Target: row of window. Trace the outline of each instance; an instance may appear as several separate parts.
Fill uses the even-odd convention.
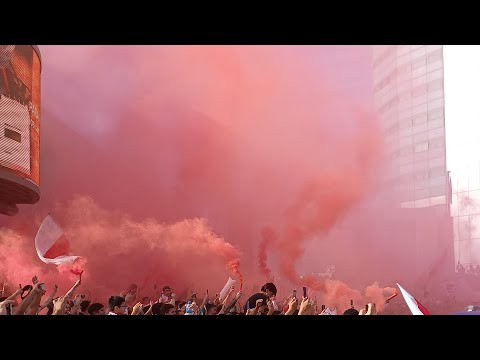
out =
[[[399,91],[398,95],[392,92],[391,99],[387,100],[384,104],[379,107],[378,112],[385,112],[393,106],[392,104],[407,102],[410,100],[414,100],[415,102],[415,98],[425,97],[421,102],[424,102],[428,100],[427,95],[435,94],[439,97],[443,97],[443,79],[435,79],[430,82],[415,86],[414,88],[410,88],[406,89],[401,92]],[[377,100],[382,100],[381,98],[377,97]],[[407,107],[412,106],[407,103]],[[381,101],[377,101],[377,105],[380,102],[379,106]]]
[[[427,67],[429,67],[429,71],[435,70],[439,67],[441,67],[441,63],[443,56],[442,50],[440,49],[412,62],[408,62],[404,64],[392,69],[379,83],[374,85],[374,92],[378,92],[391,83],[394,83],[397,79],[402,78],[411,78],[421,74],[418,70],[425,66],[425,74],[427,71]],[[435,63],[437,61],[440,63]]]
[[[439,195],[441,196],[436,196],[423,199],[420,199],[412,201],[407,201],[401,202],[401,207],[404,208],[421,208],[425,207],[441,205],[445,205],[447,200],[446,195]]]
[[[442,180],[445,181],[446,171],[444,166],[439,166],[437,167],[433,167],[429,169],[418,169],[413,173],[402,174],[398,176],[398,180],[400,183],[404,183],[416,181],[421,181],[436,178],[442,177]]]
[[[402,200],[406,202],[409,201],[414,201],[423,199],[427,199],[431,197],[435,197],[439,196],[446,195],[447,191],[447,184],[439,186],[434,186],[427,188],[423,189],[407,190],[400,190],[399,193]]]
[[[433,110],[427,113],[424,113],[417,115],[404,119],[395,122],[386,128],[384,132],[386,136],[396,136],[398,132],[406,129],[410,130],[408,135],[412,135],[413,128],[415,128],[414,134],[420,137],[419,133],[422,133],[427,130],[431,130],[439,128],[444,126],[443,108]],[[419,129],[422,125],[425,129]],[[421,130],[423,131],[416,131]]]
[[[389,159],[394,160],[400,158],[403,165],[410,163],[415,160],[421,160],[428,159],[428,154],[427,149],[431,153],[436,155],[436,157],[444,155],[444,138],[437,138],[429,141],[418,143],[413,146],[411,145],[405,146],[398,150],[395,150],[389,153]],[[442,151],[435,151],[439,149]],[[424,154],[426,156],[420,156]]]
[[[376,56],[374,55],[375,57],[373,61],[373,66],[376,67],[381,64],[384,63],[387,58],[391,56],[392,60],[395,59],[397,50],[395,45],[391,45],[389,46],[385,46],[380,53]]]

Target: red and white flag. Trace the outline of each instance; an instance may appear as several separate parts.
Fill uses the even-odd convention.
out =
[[[431,315],[429,311],[417,300],[403,288],[397,283],[397,285],[399,288],[409,308],[413,315]]]
[[[37,253],[41,261],[45,263],[58,265],[72,263],[80,256],[70,256],[69,253],[70,248],[69,243],[63,233],[63,230],[58,226],[49,214],[42,223],[35,238],[35,245]]]

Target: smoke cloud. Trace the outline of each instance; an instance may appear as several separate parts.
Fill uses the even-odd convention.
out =
[[[365,95],[369,82],[370,57],[366,47],[236,46],[43,46],[42,50],[41,201],[34,206],[22,206],[19,215],[10,219],[1,219],[0,276],[11,282],[26,282],[36,273],[49,283],[72,284],[71,276],[60,279],[57,271],[37,262],[32,240],[41,221],[51,211],[64,229],[74,253],[85,257],[84,286],[99,296],[107,296],[125,289],[128,284],[168,284],[177,287],[194,285],[198,293],[204,288],[220,288],[228,276],[242,277],[248,288],[274,277],[280,288],[307,285],[321,292],[326,302],[349,303],[350,299],[367,300],[361,292],[340,281],[303,276],[307,268],[323,271],[328,254],[315,248],[315,258],[304,252],[311,244],[324,243],[341,220],[354,214],[375,188],[375,173],[382,167],[383,141],[376,118],[371,112],[371,98]],[[362,276],[347,260],[336,265]],[[354,85],[348,73],[364,74]],[[356,59],[350,64],[342,63],[341,59]],[[271,229],[262,233],[265,223]]]

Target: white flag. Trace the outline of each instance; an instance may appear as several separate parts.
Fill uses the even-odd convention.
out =
[[[232,285],[234,285],[236,282],[236,280],[235,280],[230,277],[229,277],[223,289],[221,290],[219,295],[221,300],[224,300],[225,297]]]
[[[63,230],[58,226],[49,214],[42,223],[35,238],[35,245],[37,253],[41,261],[48,264],[53,264],[57,265],[69,263],[73,263],[80,256],[72,256],[68,255],[69,249],[69,244],[63,233]]]
[[[397,285],[399,288],[409,308],[413,315],[430,315],[430,312],[417,300],[403,288],[397,283]]]

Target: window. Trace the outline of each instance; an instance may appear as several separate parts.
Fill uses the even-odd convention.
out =
[[[430,204],[431,206],[440,205],[446,204],[446,196],[444,195],[442,195],[440,196],[431,197],[430,200]]]
[[[402,190],[404,191],[400,191],[400,195],[402,200],[406,201],[410,201],[414,200],[414,191],[412,190]]]
[[[415,97],[420,96],[426,94],[427,90],[427,88],[425,84],[417,86],[416,87],[412,89],[412,97]]]
[[[414,166],[414,170],[417,171],[423,170],[425,169],[429,169],[429,166],[428,161],[418,161],[420,162],[415,162]]]
[[[399,169],[400,174],[412,173],[411,172],[413,171],[413,167],[410,163],[410,165],[402,166],[400,166],[400,171]]]
[[[428,63],[431,63],[442,59],[442,50],[440,49],[436,51],[429,54],[427,58]]]
[[[416,190],[415,193],[415,199],[423,199],[427,198],[427,202],[428,202],[429,194],[428,188],[424,189]]]
[[[374,61],[374,66],[376,67],[382,63],[386,63],[392,60],[396,57],[393,56],[396,49],[396,47],[394,46],[387,46],[381,50],[381,53],[379,53],[377,58]]]
[[[414,177],[412,173],[406,173],[404,174],[403,174],[398,177],[398,181],[401,183],[413,183],[414,179]]]
[[[411,49],[411,45],[400,45],[398,46],[397,47],[397,54],[399,55],[409,53]]]
[[[445,140],[444,142],[444,137],[439,137],[429,140],[429,148],[433,149],[436,148],[441,148],[444,146]]]
[[[445,175],[445,168],[442,166],[436,166],[438,167],[431,168],[430,171],[430,177],[432,178]]]
[[[421,133],[414,135],[414,143],[418,143],[426,141],[428,141],[428,132],[425,132]]]
[[[399,126],[402,130],[404,128],[411,127],[412,125],[412,120],[411,118],[409,119],[405,119],[401,121],[400,120]]]
[[[417,60],[412,63],[412,69],[414,69],[414,70],[419,68],[423,66],[426,66],[426,59],[424,58],[422,58]]]
[[[441,108],[443,109],[444,105],[444,101],[443,98],[441,99],[439,99],[431,101],[428,105],[430,109],[434,109]]]
[[[406,127],[408,128],[401,129],[399,132],[399,137],[404,137],[413,135],[412,134],[412,128],[410,127]]]
[[[430,185],[431,187],[438,186],[446,185],[446,176],[437,176],[439,177],[431,178],[430,179]]]
[[[380,110],[380,112],[385,112],[397,105],[397,99],[395,96],[395,98],[388,101]]]
[[[413,120],[413,124],[416,125],[418,125],[426,122],[427,120],[427,114],[425,113],[417,115],[416,115]]]
[[[401,208],[414,208],[414,201],[409,201],[405,202],[402,202],[401,204]]]
[[[428,128],[431,129],[441,128],[443,129],[444,122],[443,119],[436,119],[438,120],[433,120],[428,122]]]
[[[408,145],[412,145],[413,143],[413,138],[411,137],[406,137],[399,140],[399,147],[403,147]]]
[[[422,66],[418,68],[417,68],[412,71],[412,76],[413,78],[427,74],[426,73],[426,66]]]
[[[432,71],[428,73],[427,72],[426,79],[427,83],[432,81],[435,80],[439,79],[443,79],[443,69],[437,69],[439,70]]]
[[[411,45],[411,50],[412,52],[425,46],[426,45]]]
[[[429,158],[429,152],[427,151],[423,151],[414,154],[414,160],[415,162],[420,161],[428,160]]]
[[[444,157],[445,153],[445,148],[441,147],[443,148],[440,148],[430,149],[429,154],[430,159],[432,159],[440,157]]]
[[[427,53],[431,53],[436,50],[442,49],[442,45],[427,45],[426,48]]]
[[[420,170],[422,171],[417,171],[415,174],[415,180],[416,182],[424,180],[427,180],[429,177],[429,171],[427,170]]]
[[[386,133],[387,135],[391,135],[397,132],[399,127],[398,124],[399,123],[396,123],[392,125],[386,130],[385,134]]]
[[[443,89],[439,89],[429,92],[428,93],[428,101],[431,101],[442,98],[443,100],[444,92],[443,94]]]
[[[398,101],[400,102],[408,100],[412,99],[411,98],[410,92],[406,91],[408,92],[404,92],[398,95]]]
[[[430,196],[440,196],[446,194],[446,186],[444,185],[440,186],[431,186],[430,189]]]
[[[432,139],[439,137],[444,137],[445,135],[445,130],[443,126],[441,127],[430,130],[429,128],[429,138]]]
[[[435,79],[437,80],[433,80],[427,84],[428,93],[429,92],[431,92],[435,90],[441,89],[443,86],[443,79]]]
[[[18,132],[11,129],[5,128],[4,131],[4,136],[8,138],[18,142],[21,143],[21,133]]]
[[[412,59],[416,59],[426,55],[426,50],[425,46],[421,46],[421,47],[411,52]]]
[[[414,160],[411,155],[407,155],[409,156],[399,157],[398,160],[398,166],[405,166],[411,164]]]
[[[413,154],[412,148],[411,146],[407,146],[402,148],[399,150],[399,155],[402,156],[408,156]]]
[[[412,71],[412,64],[408,63],[403,65],[402,65],[397,68],[397,73],[399,76],[406,75],[410,74]]]
[[[443,118],[443,108],[439,109],[438,109],[431,111],[428,112],[428,120],[432,120],[436,119]]]
[[[429,146],[429,143],[427,142],[423,142],[415,145],[415,151],[416,153],[421,152],[428,150]]]
[[[445,166],[445,158],[443,157],[438,157],[436,158],[430,158],[430,166],[435,167],[441,167],[443,170]]]
[[[415,116],[424,113],[428,111],[428,107],[431,105],[429,103],[427,107],[427,105],[426,103],[424,104],[418,105],[413,108],[412,109],[412,114]]]
[[[419,200],[415,200],[415,207],[417,208],[421,208],[428,207],[429,205],[429,199],[427,198],[423,198]]]
[[[426,76],[422,76],[412,79],[411,84],[412,82],[412,88],[422,85],[426,86],[424,85],[427,83]]]
[[[442,69],[443,63],[441,60],[439,60],[428,64],[428,71],[430,72],[435,70]]]

